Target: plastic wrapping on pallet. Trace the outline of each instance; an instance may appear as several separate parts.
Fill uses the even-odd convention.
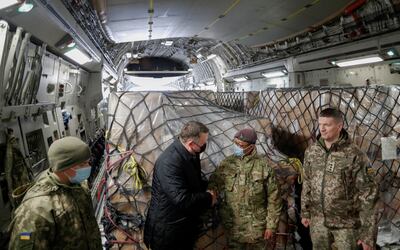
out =
[[[207,178],[224,158],[233,153],[232,141],[235,133],[242,128],[251,127],[257,131],[258,137],[257,148],[259,153],[265,154],[271,162],[278,162],[286,159],[286,156],[279,152],[271,142],[271,124],[268,119],[254,117],[218,106],[214,102],[217,98],[209,92],[176,92],[170,93],[148,92],[126,92],[111,94],[109,101],[109,113],[113,114],[109,119],[109,134],[108,141],[114,151],[125,152],[131,151],[133,158],[141,168],[145,170],[148,177],[146,185],[151,185],[153,168],[155,161],[162,152],[178,135],[183,124],[189,121],[194,120],[202,122],[209,128],[210,134],[206,151],[201,155],[202,171]],[[146,186],[141,190],[135,190],[135,178],[120,167],[109,171],[111,177],[108,181],[108,200],[111,208],[117,210],[113,213],[120,213],[131,216],[138,214],[144,218],[150,196],[150,188]],[[198,242],[199,248],[206,249],[225,244],[223,229],[219,228],[205,232]],[[127,235],[114,233],[119,241],[127,241]],[[122,156],[118,154],[112,156],[111,162],[116,161]],[[126,231],[133,235],[139,235],[133,230],[125,228]],[[126,245],[126,250],[133,246]],[[236,101],[235,105],[242,105]],[[129,161],[128,157],[125,162]]]
[[[246,126],[254,127],[259,134],[258,151],[266,154],[272,165],[287,157],[280,152],[291,153],[287,148],[299,147],[297,153],[304,152],[306,146],[315,140],[318,129],[318,112],[327,107],[338,107],[345,117],[345,125],[354,142],[366,152],[377,174],[377,179],[380,184],[380,201],[377,207],[380,230],[380,239],[387,239],[399,229],[400,188],[399,163],[398,159],[381,161],[381,137],[388,136],[399,138],[400,98],[400,86],[375,86],[368,87],[291,89],[270,89],[259,92],[220,93],[208,92],[183,92],[161,93],[155,92],[133,93],[117,93],[110,96],[109,141],[114,149],[131,150],[135,159],[149,176],[148,183],[150,185],[153,165],[158,156],[172,141],[184,123],[190,120],[197,120],[206,124],[210,130],[210,140],[206,151],[202,156],[202,171],[208,176],[212,173],[223,158],[232,153],[231,141],[235,132]],[[141,193],[132,193],[134,182],[129,176],[121,173],[121,169],[115,168],[114,172],[119,184],[124,187],[123,192],[116,190],[111,194],[117,196],[110,200],[116,203],[121,200],[130,204],[137,204],[130,198],[141,199],[142,205],[146,206],[145,200],[149,198],[149,188],[145,187]],[[220,247],[224,242],[223,231],[219,228],[205,233],[197,245],[202,249]],[[286,204],[289,208],[293,202],[287,194],[292,192],[292,186],[285,182],[281,171],[277,171],[277,176],[282,186],[286,186]],[[279,145],[272,139],[281,136],[275,131],[283,131],[293,139]],[[279,226],[281,232],[288,232],[287,223]],[[289,210],[283,220],[290,219],[291,215]],[[294,173],[288,180],[295,177]],[[282,170],[282,164],[277,167]],[[142,194],[145,198],[139,198]]]
[[[153,163],[163,149],[167,147],[178,134],[183,124],[191,120],[196,120],[205,123],[210,131],[210,138],[206,152],[202,155],[202,159],[209,162],[213,170],[224,157],[232,154],[232,140],[235,133],[245,127],[252,127],[257,131],[259,139],[257,145],[259,152],[264,154],[276,161],[286,158],[273,145],[271,141],[271,124],[267,119],[251,117],[245,114],[221,108],[195,92],[160,93],[156,92],[130,92],[126,93],[119,93],[111,95],[109,103],[109,112],[116,115],[110,117],[109,143],[126,150],[132,149],[141,165],[146,161]]]

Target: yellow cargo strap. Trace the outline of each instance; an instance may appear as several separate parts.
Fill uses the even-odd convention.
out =
[[[304,172],[301,161],[297,158],[288,158],[288,161],[293,167],[299,175],[298,176],[298,183],[301,184],[302,184],[304,176]]]
[[[129,160],[126,161],[123,166],[123,170],[129,174],[133,178],[134,182],[134,186],[135,190],[139,190],[142,189],[143,185],[143,182],[146,178],[146,174],[144,170],[138,164],[132,154],[129,159]]]

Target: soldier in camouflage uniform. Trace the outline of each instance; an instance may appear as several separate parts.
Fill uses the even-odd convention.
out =
[[[209,189],[218,191],[222,200],[220,206],[220,215],[227,234],[229,249],[265,249],[266,245],[266,240],[271,239],[277,227],[281,210],[281,200],[273,169],[267,163],[265,158],[257,154],[255,144],[257,137],[256,132],[252,129],[244,129],[236,133],[234,141],[234,155],[230,156],[223,160],[215,172],[210,178]]]
[[[34,185],[27,192],[21,204],[17,209],[13,220],[10,225],[11,235],[9,249],[102,249],[100,232],[95,218],[90,196],[87,191],[83,189],[80,183],[89,177],[91,168],[89,164],[90,150],[86,144],[77,138],[73,137],[66,137],[54,142],[49,149],[48,156],[50,165],[50,169],[41,176]]]
[[[364,250],[373,249],[375,244],[376,220],[374,209],[377,197],[378,188],[374,180],[374,172],[369,163],[367,156],[356,145],[352,143],[347,133],[343,128],[343,118],[341,112],[332,108],[327,108],[320,113],[318,121],[321,134],[317,142],[310,146],[305,152],[304,165],[305,174],[302,195],[302,222],[305,227],[310,226],[311,237],[314,249],[320,250],[331,249],[333,241],[338,250],[349,250],[356,249],[358,243]]]

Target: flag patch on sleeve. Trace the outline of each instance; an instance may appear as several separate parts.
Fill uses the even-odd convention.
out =
[[[31,238],[31,232],[21,232],[20,235],[20,240],[30,240]]]

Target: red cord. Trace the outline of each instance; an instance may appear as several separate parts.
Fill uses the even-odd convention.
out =
[[[110,215],[110,213],[107,207],[108,206],[105,206],[104,213],[108,220],[112,223],[114,227],[121,231],[129,240],[112,240],[108,241],[109,243],[116,244],[140,244],[140,242],[139,241],[134,239],[131,235],[126,232],[115,223],[112,219]],[[119,164],[127,158],[131,156],[133,152],[132,150],[124,152],[120,155],[122,157],[121,158],[111,163],[110,161],[109,146],[110,145],[106,144],[106,175],[110,176],[110,174],[114,169],[115,168],[119,166]],[[106,185],[106,178],[104,177],[101,181],[99,188],[97,192],[97,200],[100,200],[101,196],[101,191],[103,186]],[[104,194],[107,195],[110,188],[111,188],[116,185],[115,184],[114,182],[112,185],[106,188]]]
[[[106,177],[103,177],[98,187],[97,192],[97,201],[100,201],[101,196],[101,192],[104,186],[106,181],[105,178]]]

